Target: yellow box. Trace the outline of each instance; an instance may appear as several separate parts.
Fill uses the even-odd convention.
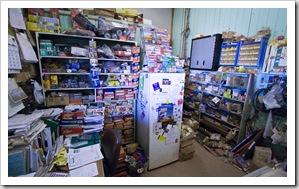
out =
[[[37,23],[33,22],[27,22],[27,29],[31,31],[42,32],[44,31],[44,25],[42,24]]]

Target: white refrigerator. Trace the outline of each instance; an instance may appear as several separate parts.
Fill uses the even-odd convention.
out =
[[[175,161],[179,159],[180,133],[182,121],[183,101],[185,77],[185,73],[141,73],[139,79],[139,88],[137,104],[137,123],[136,125],[137,141],[144,150],[149,159],[148,162],[149,163],[148,168],[150,170],[157,168]]]

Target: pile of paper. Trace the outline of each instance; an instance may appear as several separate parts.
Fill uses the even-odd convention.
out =
[[[17,114],[12,117],[8,119],[8,127],[9,143],[9,148],[13,148],[15,146],[26,145],[30,143],[37,135],[39,133],[46,127],[46,125],[40,118],[42,117],[43,113],[44,112],[41,112],[37,113],[33,113],[28,115],[22,114]]]

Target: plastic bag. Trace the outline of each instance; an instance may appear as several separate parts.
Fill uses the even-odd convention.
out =
[[[42,87],[38,82],[34,81],[34,97],[38,104],[42,104],[44,101],[44,99],[42,91]]]
[[[114,58],[114,54],[110,48],[110,47],[105,44],[102,46],[102,50],[103,50],[106,57],[112,59]]]
[[[283,89],[280,85],[275,86],[270,90],[272,91],[268,92],[264,97],[263,95],[263,101],[267,110],[271,109],[280,108],[285,104],[284,100],[282,95]]]

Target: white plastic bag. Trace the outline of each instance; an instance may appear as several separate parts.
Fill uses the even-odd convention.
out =
[[[283,107],[281,106],[284,105],[284,100],[283,102],[282,95],[283,89],[279,84],[277,87],[274,87],[263,97],[263,101],[267,110]]]
[[[42,91],[42,86],[36,81],[34,81],[34,97],[38,104],[42,104],[44,101],[44,99]]]

